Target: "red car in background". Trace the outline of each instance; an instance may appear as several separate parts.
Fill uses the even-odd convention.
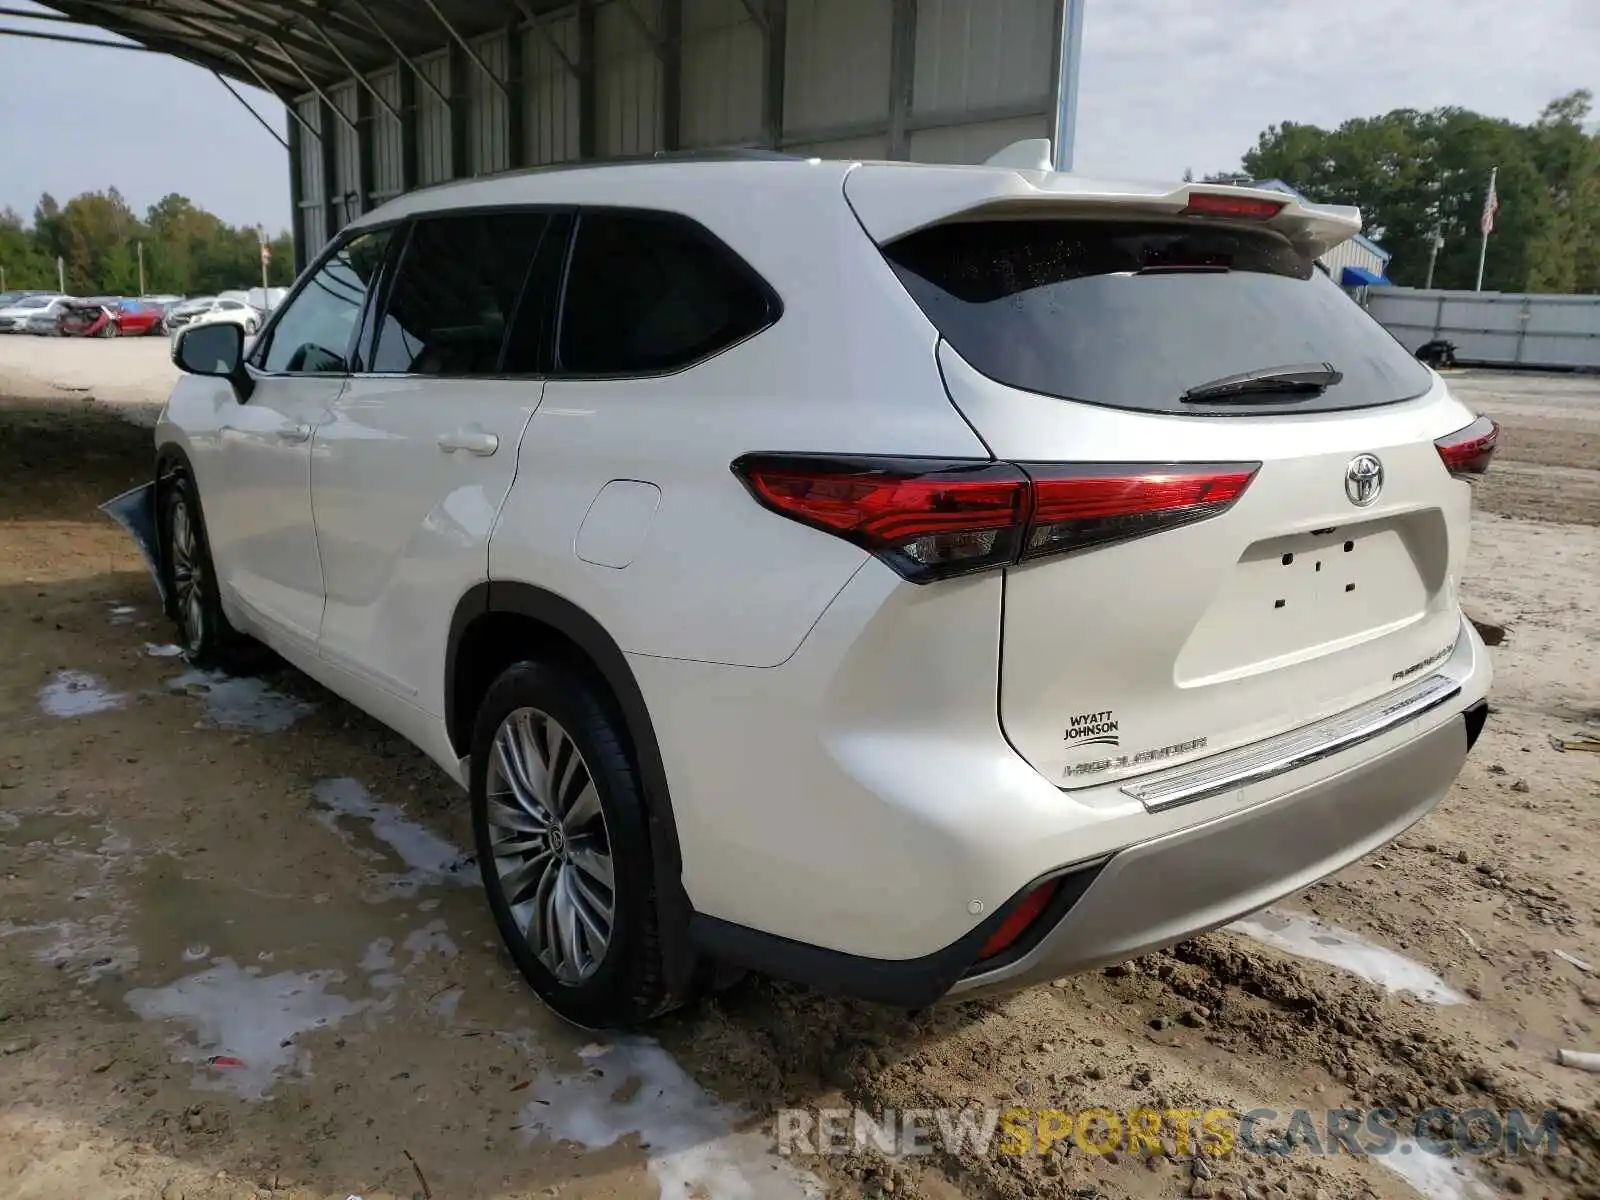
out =
[[[65,308],[59,322],[59,330],[62,336],[104,337],[153,335],[163,332],[164,307],[156,304],[112,298],[92,298],[70,302]]]

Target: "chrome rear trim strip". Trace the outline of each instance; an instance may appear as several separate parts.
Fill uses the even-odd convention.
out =
[[[1319,722],[1244,747],[1207,758],[1200,763],[1138,779],[1122,786],[1120,790],[1153,813],[1203,799],[1314,763],[1394,729],[1443,704],[1460,693],[1461,683],[1444,675],[1433,675],[1382,697]]]

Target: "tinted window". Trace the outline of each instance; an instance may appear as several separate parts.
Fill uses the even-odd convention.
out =
[[[288,304],[272,330],[264,355],[259,360],[264,370],[274,373],[343,373],[346,369],[350,344],[368,292],[377,275],[389,236],[388,231],[376,231],[358,236],[344,245],[320,267]]]
[[[423,219],[414,224],[389,295],[369,370],[439,376],[486,375],[499,371],[501,350],[532,260],[549,220],[543,213],[509,212]]]
[[[1187,223],[1067,221],[990,221],[940,225],[914,233],[884,250],[906,288],[939,331],[973,367],[1001,383],[1049,395],[1126,408],[1174,412],[1312,411],[1383,404],[1419,395],[1429,387],[1429,374],[1391,336],[1285,240],[1272,232]],[[1321,394],[1262,396],[1263,403],[1194,407],[1179,399],[1187,389],[1231,375],[1272,367],[1330,362],[1344,377]]]
[[[759,331],[774,319],[768,293],[751,270],[702,228],[684,218],[652,213],[595,212],[581,214],[569,268],[560,326],[558,367],[567,372],[611,375],[662,372],[686,366]]]

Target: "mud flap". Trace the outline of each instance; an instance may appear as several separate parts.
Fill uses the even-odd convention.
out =
[[[154,581],[164,609],[168,607],[170,600],[162,566],[162,554],[156,509],[156,485],[153,481],[117,496],[101,505],[100,509],[122,526],[134,540]]]

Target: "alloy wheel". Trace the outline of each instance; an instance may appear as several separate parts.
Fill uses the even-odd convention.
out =
[[[170,549],[172,568],[172,582],[178,617],[182,630],[186,649],[193,651],[203,644],[205,629],[204,602],[203,596],[204,564],[199,553],[195,527],[184,497],[178,496],[172,502],[170,513]]]
[[[486,811],[495,874],[516,927],[534,956],[561,984],[576,985],[592,976],[604,960],[615,925],[616,896],[610,839],[595,780],[572,738],[558,722],[537,708],[525,707],[509,713],[496,732],[487,772]]]

